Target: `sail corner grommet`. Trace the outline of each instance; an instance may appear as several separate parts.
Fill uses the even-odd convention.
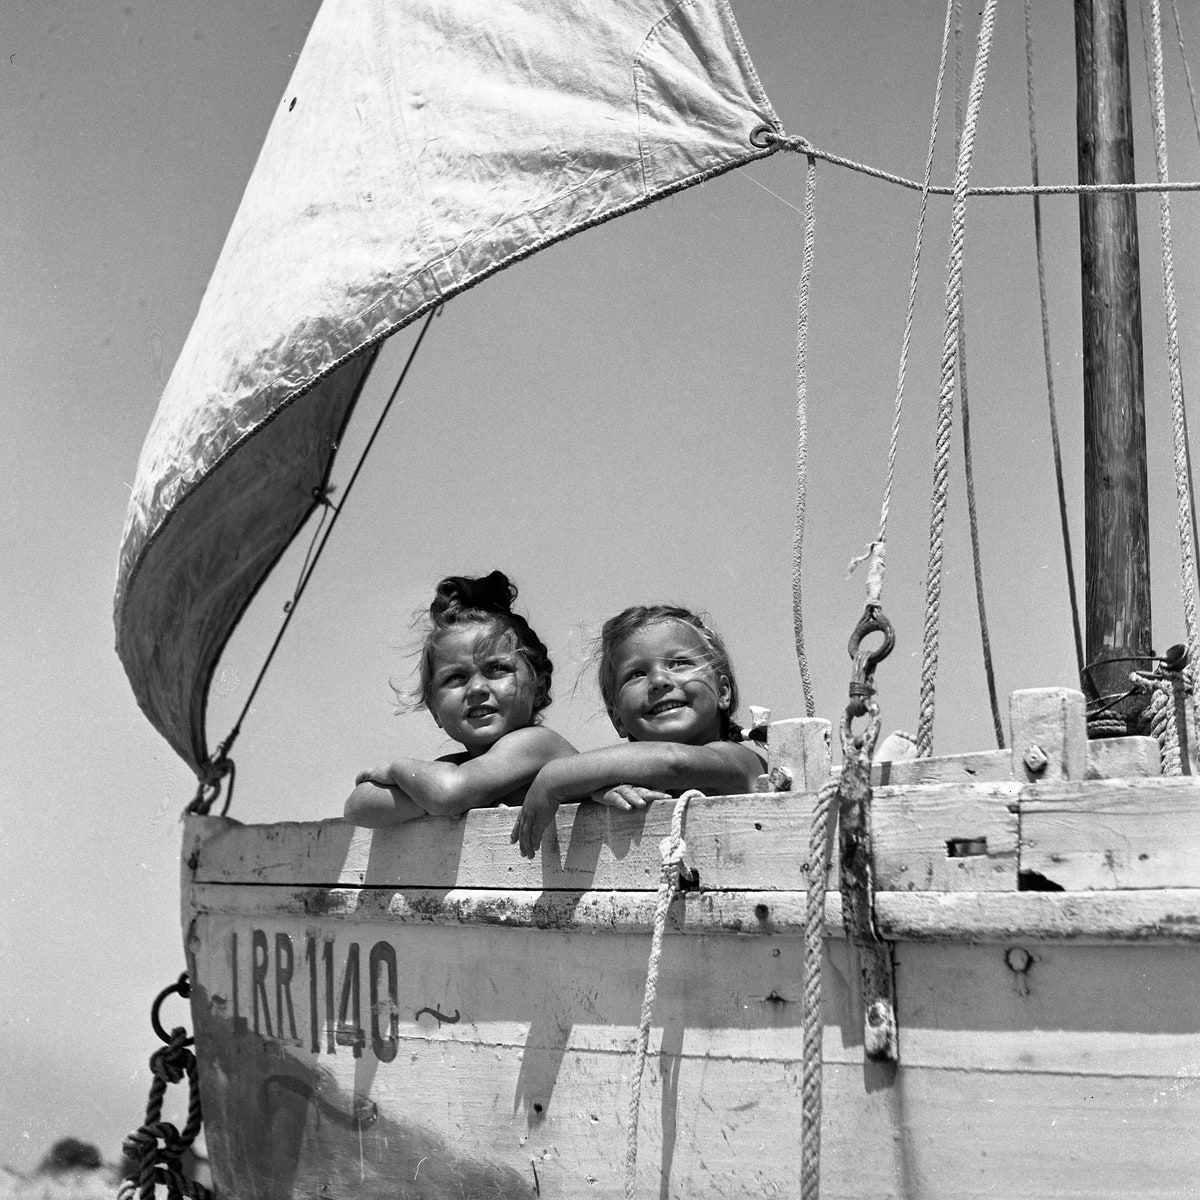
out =
[[[757,125],[749,132],[748,139],[751,145],[758,149],[765,149],[778,143],[780,139],[776,130],[770,125],[764,122]]]

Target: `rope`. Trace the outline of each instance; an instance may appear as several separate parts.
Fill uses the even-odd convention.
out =
[[[1033,198],[1033,212],[1042,337],[1050,426],[1057,492],[1078,676],[1083,681],[1084,653],[1065,491],[1065,486],[1054,383],[1049,321],[1040,196],[1035,194]],[[1036,187],[1039,179],[1033,75],[1032,0],[1025,0],[1024,8],[1026,55],[1027,98],[1032,182]]]
[[[1162,775],[1173,776],[1191,774],[1191,754],[1187,746],[1190,725],[1193,719],[1191,689],[1185,669],[1162,660],[1154,671],[1134,671],[1131,676],[1132,692],[1151,693],[1148,707],[1151,731],[1159,746]]]
[[[1180,544],[1181,582],[1189,666],[1186,670],[1190,679],[1200,646],[1196,612],[1196,574],[1191,477],[1178,334],[1169,197],[1164,193],[1160,197],[1160,231],[1168,364],[1171,388],[1175,478],[1177,499],[1177,530]],[[1149,74],[1152,91],[1151,109],[1157,179],[1161,183],[1168,179],[1161,31],[1161,14],[1159,0],[1151,0],[1151,68]]]
[[[873,559],[868,578],[868,603],[879,604],[885,567],[887,528],[898,447],[901,417],[914,316],[921,255],[940,112],[942,91],[947,62],[953,0],[948,0],[923,180],[920,186],[921,198],[914,241],[913,257],[898,370],[892,423],[877,539],[871,546],[867,557]],[[862,558],[851,563],[852,571]]]
[[[952,211],[950,260],[948,272],[945,333],[942,357],[931,518],[929,562],[926,580],[926,600],[919,723],[917,736],[919,756],[931,754],[934,712],[934,684],[937,670],[942,558],[956,352],[958,343],[960,298],[962,287],[967,185],[994,26],[996,0],[987,0],[984,9],[956,172],[955,194]]]
[[[838,790],[838,781],[832,780],[819,791],[814,805],[806,873],[806,908],[802,1026],[802,1135],[801,1200],[819,1200],[822,1102],[822,1044],[823,1024],[822,1001],[822,959],[824,944],[825,901],[830,864],[833,827],[828,817]]]
[[[217,795],[219,781],[233,766],[227,755],[240,734],[242,723],[246,717],[334,529],[380,431],[391,410],[432,321],[442,310],[436,307],[428,313],[396,383],[381,412],[344,490],[341,504],[334,506],[328,502],[328,486],[323,486],[314,493],[316,505],[322,508],[321,524],[325,521],[327,510],[332,512],[319,543],[313,551],[311,544],[292,599],[285,605],[285,616],[231,731],[219,745],[215,758],[206,765],[209,769],[201,779],[200,787],[187,812],[203,815],[208,812]],[[369,372],[378,353],[376,348]]]
[[[804,246],[798,305],[796,375],[797,480],[792,555],[792,599],[794,639],[803,692],[806,717],[814,717],[815,707],[811,678],[804,637],[802,601],[802,557],[806,507],[807,473],[807,369],[808,307],[815,241],[815,199],[816,161],[810,157],[807,168],[804,211],[805,225]]]
[[[1177,0],[1172,0],[1172,7],[1177,40],[1185,75],[1186,84],[1189,96],[1194,125],[1199,140],[1200,138],[1200,112],[1197,107],[1197,99],[1187,54],[1185,48]]]
[[[1200,181],[1160,183],[1156,182],[1031,185],[998,185],[966,188],[965,193],[967,197],[1059,196],[1108,193],[1200,192]],[[853,170],[874,178],[914,191],[922,191],[922,183],[868,164],[822,150],[802,136],[763,134],[764,142],[780,150],[795,152]],[[928,188],[930,195],[953,197],[956,193],[953,187],[935,185]]]
[[[689,800],[703,795],[698,790],[689,790],[677,799],[673,810],[671,834],[659,844],[662,861],[646,983],[638,1031],[627,1125],[627,1138],[624,1193],[627,1200],[632,1200],[635,1195],[638,1128],[642,1080],[667,916],[671,905],[679,891],[686,847],[683,837],[683,824]]]
[[[203,1185],[182,1175],[181,1157],[198,1136],[202,1123],[201,1104],[195,1056],[185,1045],[188,1038],[184,1028],[176,1027],[171,1033],[169,1042],[150,1057],[150,1067],[153,1074],[144,1123],[124,1141],[124,1153],[137,1164],[137,1173],[123,1181],[118,1193],[120,1200],[154,1200],[157,1185],[166,1186],[168,1200],[212,1200],[212,1193]],[[179,1082],[187,1075],[189,1095],[187,1120],[182,1134],[173,1123],[161,1120],[162,1106],[167,1085]]]
[[[986,612],[982,560],[974,480],[968,385],[964,297],[961,292],[958,298],[958,337],[957,348],[959,389],[962,413],[962,435],[967,507],[975,589],[985,676],[997,747],[1004,750],[1005,741],[995,679],[994,665]],[[957,14],[960,10],[956,2],[956,106],[956,156],[961,147],[961,56]]]

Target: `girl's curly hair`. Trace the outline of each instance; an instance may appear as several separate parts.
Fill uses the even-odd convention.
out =
[[[491,634],[476,645],[476,654],[481,656],[493,651],[499,642],[511,634],[517,652],[529,666],[535,681],[533,712],[537,714],[551,703],[551,681],[553,666],[546,647],[523,616],[511,610],[518,593],[516,585],[501,571],[495,570],[482,577],[449,576],[440,581],[426,616],[426,633],[420,653],[417,686],[412,697],[415,708],[428,708],[431,694],[434,651],[441,636],[449,630],[470,624],[491,626]]]

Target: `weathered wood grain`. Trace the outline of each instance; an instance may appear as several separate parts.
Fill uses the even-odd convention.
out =
[[[876,887],[881,891],[1016,890],[1018,871],[1018,824],[1016,805],[1019,786],[1010,782],[876,789],[872,807]]]
[[[1088,768],[1088,745],[1084,695],[1076,690],[1063,687],[1015,690],[1010,697],[1010,722],[1012,738],[1012,778],[1031,782],[1064,779],[1084,779]]]
[[[645,934],[653,927],[654,896],[640,892],[532,892],[521,890],[457,889],[330,888],[196,884],[186,893],[190,912],[204,916],[318,919],[341,924],[380,918],[400,925],[477,926]],[[1143,891],[1064,893],[1020,892],[877,892],[875,922],[887,940],[927,942],[1009,942],[1026,938],[1038,941],[1165,943],[1200,942],[1200,889],[1151,889]],[[671,910],[668,928],[677,933],[799,936],[805,921],[806,894],[794,892],[703,892],[681,895]],[[826,899],[826,937],[843,937],[840,895],[831,892]]]
[[[799,792],[814,792],[819,790],[829,778],[832,764],[831,739],[832,724],[827,720],[815,718],[798,718],[773,722],[768,728],[768,739],[766,747],[768,772],[773,768],[782,767],[793,783],[790,789]]]
[[[194,858],[197,881],[227,881],[427,887],[473,886],[545,889],[612,888],[655,891],[660,875],[659,843],[670,833],[672,804],[660,802],[639,813],[623,813],[593,803],[563,806],[534,861],[523,860],[509,838],[515,814],[513,809],[474,810],[460,820],[430,818],[383,830],[358,829],[338,819],[315,823],[250,826],[212,817],[185,849],[185,858]],[[706,886],[791,890],[802,887],[813,797],[783,793],[693,799],[686,818],[687,861]]]
[[[630,1072],[649,938],[565,929],[445,928],[364,915],[353,924],[321,916],[240,916],[201,912],[186,920],[209,1149],[219,1190],[246,1200],[326,1196],[619,1197]],[[862,1064],[857,964],[846,942],[830,941],[825,961],[823,1195],[944,1198],[1026,1193],[1034,1170],[1036,1195],[1187,1197],[1200,1164],[1194,1130],[1200,1115],[1200,961],[1191,948],[1039,944],[1026,938],[1010,944],[900,944],[896,951],[902,1063],[890,1068]],[[799,1195],[800,938],[770,933],[752,938],[667,935],[651,1034],[640,1129],[639,1194],[674,1197]],[[979,902],[1009,904],[1026,896],[990,892]]]
[[[1142,736],[1119,737],[1088,741],[1088,763],[1086,775],[1087,779],[1110,779],[1128,777],[1148,777],[1161,775],[1161,767],[1159,746],[1155,738]]]
[[[1200,782],[1194,777],[1162,777],[1142,779],[1097,781],[1079,785],[1044,785],[1024,791],[1020,799],[1020,870],[1033,871],[1069,891],[1187,887],[1200,887]]]

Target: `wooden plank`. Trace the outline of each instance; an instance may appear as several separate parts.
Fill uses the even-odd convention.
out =
[[[831,743],[831,723],[827,720],[815,718],[798,718],[773,722],[768,726],[768,740],[766,746],[768,775],[778,767],[786,773],[791,785],[787,790],[801,792],[816,792],[829,780],[832,762]]]
[[[513,809],[474,810],[461,820],[430,818],[390,829],[360,830],[338,819],[323,822],[244,825],[222,818],[188,818],[184,859],[193,865],[197,881],[361,886],[460,887],[657,890],[660,874],[659,844],[670,832],[672,804],[659,802],[643,812],[627,813],[585,802],[560,808],[556,829],[546,835],[539,857],[524,861],[508,839],[515,814]],[[700,798],[690,803],[685,825],[688,863],[705,887],[802,890],[812,811],[812,795],[782,793]]]
[[[352,925],[316,918],[251,919],[185,914],[208,1145],[218,1192],[245,1200],[350,1195],[371,1200],[397,1196],[618,1197],[635,1032],[645,976],[647,939],[552,929],[442,928],[394,923],[389,916]],[[1026,1194],[1053,1196],[1187,1196],[1200,1168],[1200,1009],[1194,1004],[1200,963],[1191,948],[959,945],[897,947],[902,1062],[898,1068],[862,1064],[856,964],[846,944],[834,942],[825,960],[823,1195],[941,1198]],[[801,945],[799,937],[676,937],[666,937],[642,1098],[638,1194],[677,1197],[799,1195]],[[1009,949],[1026,949],[1030,966],[1019,973],[1009,963]]]
[[[877,788],[872,807],[876,888],[880,891],[1017,890],[1018,822],[1015,810],[1019,785],[1008,783]]]
[[[1087,779],[1107,779],[1129,777],[1148,777],[1161,775],[1160,753],[1157,741],[1154,737],[1132,736],[1128,737],[1099,739],[1088,742],[1088,756]]]
[[[1008,781],[1013,778],[1013,756],[1011,750],[990,750],[935,757],[873,763],[873,785],[878,786],[914,786],[949,783],[979,783]],[[1158,743],[1154,738],[1137,736],[1087,741],[1085,750],[1087,779],[1158,776],[1161,772]],[[1023,770],[1019,778],[1027,778]]]
[[[1088,746],[1084,698],[1081,692],[1065,687],[1015,690],[1010,697],[1010,723],[1012,739],[1012,777],[1017,780],[1040,781],[1085,778],[1088,766]]]
[[[377,919],[397,924],[647,934],[653,924],[654,896],[641,892],[534,892],[525,890],[368,888],[364,889],[195,884],[184,891],[192,915],[246,919],[306,919],[348,924]],[[1063,893],[1023,892],[881,892],[876,895],[876,921],[882,935],[892,941],[951,942],[1075,941],[1082,942],[1191,943],[1200,941],[1200,889],[1154,889],[1142,891]],[[772,891],[704,892],[681,895],[672,910],[668,928],[676,933],[799,936],[805,923],[805,893]],[[840,894],[830,892],[826,901],[826,937],[843,937]]]
[[[1020,871],[1033,872],[1069,891],[1187,887],[1200,887],[1200,781],[1192,777],[1158,777],[1141,779],[1097,781],[1081,785],[1048,784],[1022,791],[1020,801]]]
[[[1200,888],[1110,892],[876,893],[876,920],[881,936],[889,940],[1019,942],[1023,940],[1194,943],[1200,940]],[[827,921],[833,917],[827,905]]]
[[[872,763],[872,781],[874,786],[914,786],[940,784],[965,783],[1007,782],[1012,780],[1012,755],[1006,749],[926,758],[905,759]]]

